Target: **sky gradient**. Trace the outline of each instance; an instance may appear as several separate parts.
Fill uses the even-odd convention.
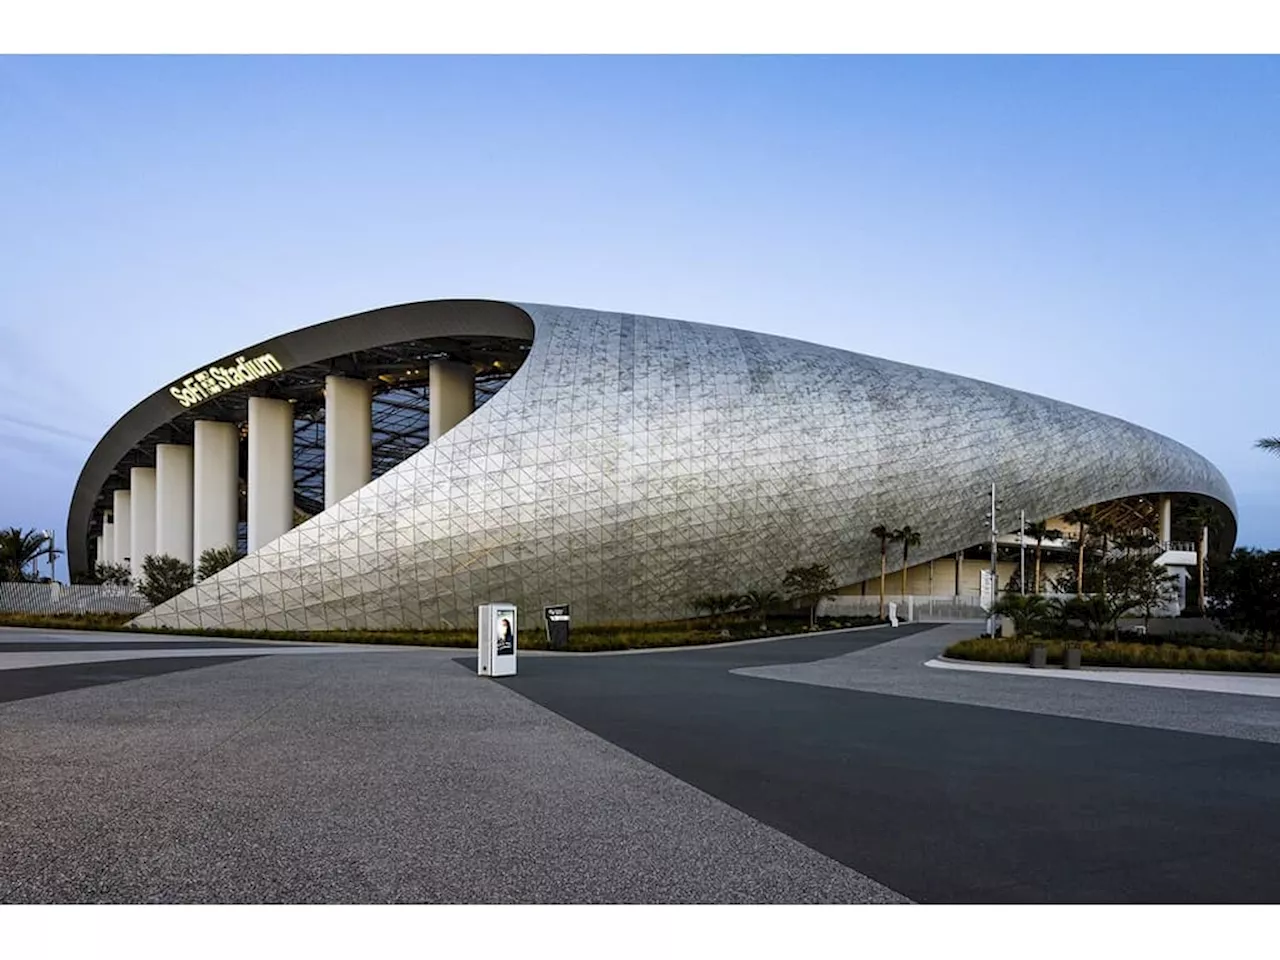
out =
[[[53,527],[62,542],[71,490],[94,443],[132,405],[191,369],[278,333],[365,309],[422,298],[489,297],[634,312],[765,331],[983,379],[1123,417],[1187,444],[1222,468],[1239,499],[1241,544],[1280,549],[1280,460],[1252,448],[1258,437],[1280,434],[1276,387],[1280,284],[1280,58],[839,58],[161,58],[0,58],[0,507],[0,526]]]

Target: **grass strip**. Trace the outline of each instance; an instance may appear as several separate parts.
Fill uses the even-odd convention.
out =
[[[233,639],[418,646],[475,649],[477,642],[475,630],[359,630],[301,631],[141,628],[127,625],[136,614],[45,614],[0,613],[0,625],[36,629],[61,629]],[[713,626],[703,619],[660,623],[612,623],[576,625],[571,632],[568,652],[594,652],[703,645],[807,632],[807,621],[780,619],[763,628],[755,621],[718,622]],[[869,625],[878,622],[874,617],[819,619],[817,630],[826,630]],[[524,630],[519,645],[526,650],[548,650],[547,639],[542,629]]]

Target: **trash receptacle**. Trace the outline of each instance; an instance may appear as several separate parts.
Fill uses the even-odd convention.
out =
[[[1064,660],[1063,665],[1064,669],[1080,669],[1081,665],[1081,648],[1070,646],[1064,649]]]
[[[1033,644],[1030,648],[1029,663],[1032,668],[1044,668],[1047,664],[1047,646],[1043,644]]]

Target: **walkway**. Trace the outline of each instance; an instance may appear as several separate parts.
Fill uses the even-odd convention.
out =
[[[1195,671],[1086,667],[1076,670],[1065,670],[1060,667],[1033,669],[1026,665],[985,663],[936,658],[927,661],[925,665],[932,668],[1061,680],[1078,680],[1172,689],[1202,691],[1238,695],[1280,698],[1280,675]]]

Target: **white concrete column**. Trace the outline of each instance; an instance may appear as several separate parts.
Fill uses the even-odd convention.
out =
[[[216,421],[196,421],[194,425],[192,546],[193,561],[197,564],[202,553],[210,548],[236,547],[239,512],[239,433],[236,424]]]
[[[102,562],[105,555],[105,523],[104,525],[104,533],[97,536],[95,540],[95,565]]]
[[[151,467],[133,467],[130,472],[131,508],[130,520],[131,574],[135,580],[141,578],[144,558],[156,553],[156,486],[155,469]]]
[[[275,540],[292,527],[294,502],[293,461],[293,406],[284,400],[250,397],[249,402],[248,454],[248,549],[250,553]]]
[[[429,397],[430,411],[429,438],[433,443],[474,411],[474,371],[470,364],[444,360],[433,360],[429,367]]]
[[[1160,511],[1159,532],[1159,540],[1163,543],[1167,543],[1171,541],[1172,533],[1172,502],[1171,497],[1160,497],[1159,506]]]
[[[193,564],[193,452],[190,446],[171,444],[157,444],[155,476],[156,490],[155,533],[157,553],[172,556],[188,564]]]
[[[131,524],[130,511],[130,490],[116,490],[113,494],[114,542],[113,563],[129,563],[131,554],[130,545]]]
[[[325,382],[325,467],[324,504],[326,509],[370,482],[372,466],[372,399],[371,384],[366,381],[328,375]]]
[[[97,563],[102,564],[114,563],[114,529],[111,512],[104,512],[102,543],[102,549],[97,558]]]

